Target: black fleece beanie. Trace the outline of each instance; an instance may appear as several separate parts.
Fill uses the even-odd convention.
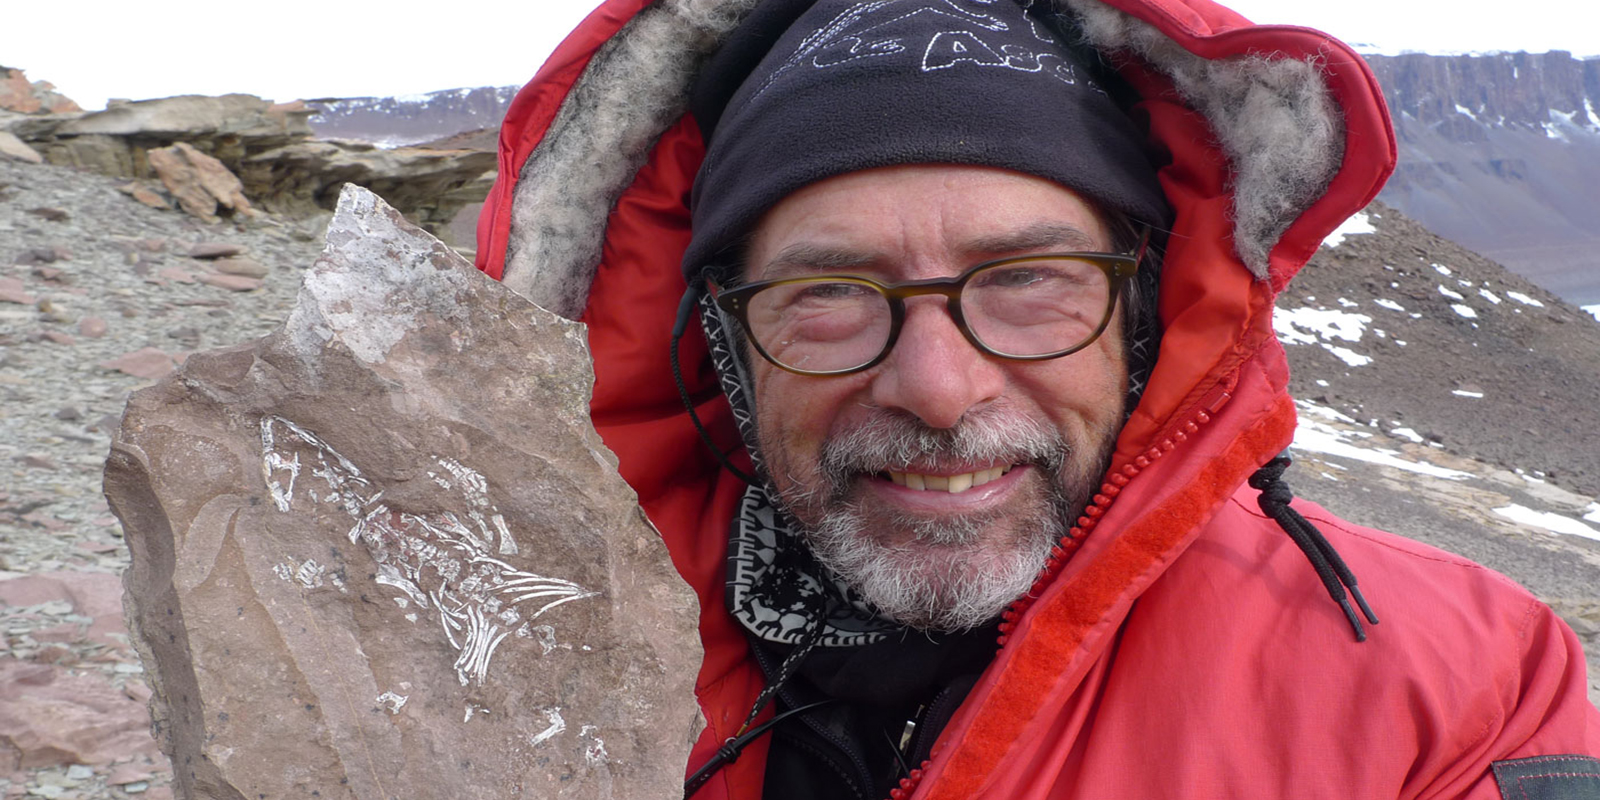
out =
[[[1031,0],[765,0],[751,13],[708,64],[695,85],[690,105],[710,145],[691,196],[693,236],[682,265],[690,278],[744,236],[764,212],[793,191],[831,176],[883,166],[937,163],[1001,167],[1052,180],[1136,221],[1163,226],[1169,213],[1144,144],[1144,136],[1050,28],[1023,9]]]

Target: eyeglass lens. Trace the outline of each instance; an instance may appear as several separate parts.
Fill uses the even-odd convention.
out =
[[[972,334],[987,348],[1004,356],[1037,356],[1072,349],[1093,337],[1109,313],[1110,285],[1104,269],[1092,262],[1064,258],[1002,263],[972,273],[959,296],[962,313]],[[872,284],[834,278],[773,285],[750,297],[747,319],[752,336],[772,359],[792,369],[817,372],[848,370],[874,361],[888,343],[893,320],[890,299]]]

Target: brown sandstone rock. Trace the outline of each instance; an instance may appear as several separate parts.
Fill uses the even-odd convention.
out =
[[[188,255],[192,258],[206,260],[226,258],[239,255],[244,252],[244,247],[234,243],[215,241],[197,242],[189,248]]]
[[[242,182],[217,159],[201,152],[184,141],[170,147],[151,150],[146,154],[152,169],[186,212],[207,221],[216,221],[219,206],[231,212],[249,215],[252,211],[249,200],[244,195]]]
[[[54,85],[46,81],[28,81],[23,70],[0,66],[0,110],[28,113],[60,113],[77,112],[82,110],[76,103],[57,92]]]
[[[229,274],[215,274],[208,273],[197,276],[200,282],[214,287],[237,292],[253,291],[260,288],[263,284],[262,279]]]
[[[146,347],[100,363],[101,367],[116,370],[134,377],[149,379],[162,378],[172,373],[176,366],[172,356],[157,348]]]
[[[95,316],[90,316],[80,319],[78,329],[80,334],[89,338],[100,338],[106,335],[108,331],[108,324],[103,318]]]
[[[699,661],[696,604],[586,416],[592,376],[582,326],[549,314],[484,276],[365,190],[346,188],[328,235],[328,250],[307,276],[297,307],[281,330],[251,345],[195,354],[177,376],[132,396],[107,464],[106,492],[124,527],[134,564],[126,576],[130,620],[155,691],[151,709],[159,737],[176,764],[176,796],[372,798],[658,798],[680,796],[688,749],[700,726],[692,688]]]
[[[39,153],[12,134],[6,131],[0,130],[0,156],[35,164],[42,163],[44,159]]]
[[[75,764],[103,764],[135,754],[159,759],[155,742],[151,739],[146,711],[95,672],[0,658],[0,771]]]
[[[171,209],[170,205],[161,195],[147,187],[135,182],[119,186],[117,189],[137,201],[149,207],[164,210]]]
[[[212,266],[216,272],[226,275],[240,276],[250,278],[264,278],[268,273],[268,267],[255,259],[245,256],[235,256],[217,259]]]

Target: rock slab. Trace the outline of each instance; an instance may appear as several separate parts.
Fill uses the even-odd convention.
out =
[[[126,532],[133,563],[125,578],[129,621],[153,686],[152,727],[174,765],[179,798],[650,798],[680,796],[689,748],[702,726],[692,688],[700,660],[697,605],[587,418],[592,375],[583,327],[544,311],[479,272],[364,189],[345,188],[321,257],[283,328],[250,345],[194,354],[172,378],[132,396],[106,465],[106,493]]]

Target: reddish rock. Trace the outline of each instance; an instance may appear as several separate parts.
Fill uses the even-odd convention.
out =
[[[235,256],[219,259],[213,263],[213,269],[217,272],[222,274],[254,278],[264,278],[268,273],[268,267],[256,260],[245,256]]]
[[[42,339],[47,340],[60,345],[69,346],[76,344],[76,339],[71,335],[64,332],[52,330],[47,330],[40,333]]]
[[[20,279],[8,277],[0,277],[0,302],[28,305],[32,305],[37,302],[37,298],[24,290],[24,284]]]
[[[87,316],[80,319],[78,327],[80,335],[90,338],[100,338],[106,335],[108,331],[108,324],[103,318],[95,316]]]
[[[239,255],[245,252],[245,248],[240,245],[226,242],[208,241],[194,244],[189,249],[188,255],[193,258],[200,259],[212,259],[225,258]]]
[[[108,765],[119,758],[156,759],[161,756],[149,732],[149,717],[143,706],[120,693],[97,671],[74,671],[56,666],[0,658],[0,770],[33,769],[75,764]]]
[[[116,786],[143,781],[148,781],[153,777],[153,773],[148,769],[135,763],[126,763],[118,765],[112,769],[106,781],[108,785]]]
[[[108,573],[64,571],[29,575],[0,581],[0,606],[22,607],[57,601],[70,603],[74,613],[93,619],[84,636],[125,652],[127,646],[116,637],[126,635],[127,629],[123,619],[121,582],[116,575]]]
[[[34,269],[33,274],[34,276],[47,281],[57,282],[61,282],[65,275],[64,270],[54,267],[46,267],[42,266]]]
[[[172,373],[176,366],[171,356],[161,350],[151,347],[147,347],[101,363],[98,366],[118,371],[131,376],[146,379],[156,379],[164,377]]]
[[[206,221],[216,221],[219,208],[243,215],[253,215],[253,209],[244,195],[242,182],[220,161],[198,150],[184,141],[170,147],[151,150],[146,154],[151,167],[182,208],[189,213]]]
[[[171,206],[164,197],[149,188],[136,183],[130,183],[116,187],[118,190],[146,206],[162,210],[169,210]]]
[[[79,112],[84,110],[70,99],[59,93],[54,85],[46,81],[28,81],[23,70],[9,67],[0,67],[0,110],[12,111],[26,114]]]
[[[253,278],[236,275],[216,274],[201,274],[198,279],[202,283],[215,287],[237,292],[252,291],[262,287],[263,281],[258,278]]]
[[[169,266],[161,269],[156,272],[156,277],[165,280],[183,283],[194,283],[196,279],[193,273],[176,266]]]
[[[31,469],[50,470],[54,470],[59,467],[49,456],[39,453],[29,453],[22,455],[16,456],[15,461]]]

